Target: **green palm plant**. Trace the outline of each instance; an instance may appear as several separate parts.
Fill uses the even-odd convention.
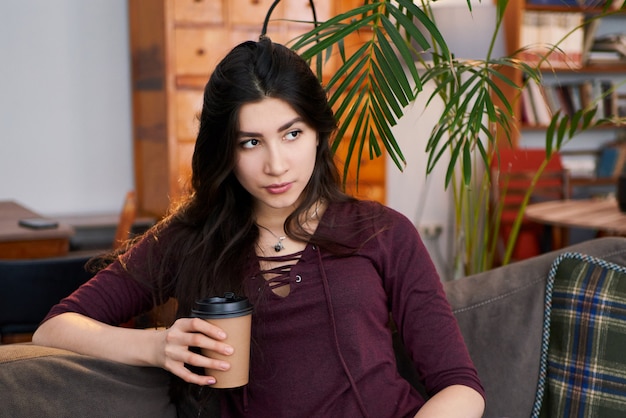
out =
[[[452,188],[455,212],[456,270],[470,274],[492,268],[496,255],[500,207],[493,207],[490,194],[492,181],[488,168],[497,157],[499,147],[510,142],[515,112],[515,102],[524,86],[506,74],[522,72],[525,80],[541,82],[542,74],[538,64],[531,66],[516,58],[517,53],[503,57],[493,57],[494,45],[502,25],[508,0],[496,0],[496,23],[485,59],[462,60],[454,56],[437,26],[431,5],[425,0],[418,4],[409,0],[364,0],[363,4],[319,24],[315,22],[314,28],[296,39],[290,46],[317,69],[319,80],[327,80],[326,87],[340,124],[332,145],[334,151],[347,141],[344,171],[345,180],[352,165],[356,165],[357,183],[361,159],[381,157],[383,148],[401,171],[407,162],[391,129],[422,90],[423,83],[434,83],[435,88],[426,101],[442,100],[444,107],[425,147],[428,157],[426,173],[430,174],[437,165],[447,161],[445,185]],[[595,107],[589,107],[571,116],[559,113],[554,115],[546,134],[547,159],[580,132],[608,122],[604,119],[595,118]],[[505,253],[500,262],[509,263],[523,216],[523,212],[533,188],[528,192],[507,243]],[[341,64],[328,78],[324,73],[324,64],[332,57],[341,59]],[[351,47],[350,38],[359,36],[358,48]],[[517,93],[512,98],[504,92],[506,85]],[[541,169],[533,180],[535,184],[541,173]],[[468,0],[468,12],[473,8]]]

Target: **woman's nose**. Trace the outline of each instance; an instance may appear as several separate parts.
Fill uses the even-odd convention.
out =
[[[273,146],[268,146],[267,150],[265,166],[265,172],[270,175],[277,176],[285,173],[288,169],[287,159],[285,158],[284,151],[280,145],[275,145]]]

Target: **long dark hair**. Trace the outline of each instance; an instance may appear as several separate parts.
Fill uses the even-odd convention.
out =
[[[257,42],[249,41],[237,46],[218,64],[205,88],[199,130],[192,159],[191,191],[189,197],[153,230],[151,239],[158,240],[158,253],[149,258],[155,276],[150,279],[158,291],[157,303],[164,303],[165,294],[175,297],[178,302],[178,317],[188,315],[196,299],[229,291],[242,291],[242,280],[254,261],[254,246],[259,234],[253,220],[253,203],[250,195],[239,183],[234,174],[236,137],[238,130],[238,115],[243,104],[261,101],[265,96],[286,101],[319,135],[315,167],[311,178],[295,210],[285,221],[285,231],[295,239],[312,240],[299,221],[305,212],[321,199],[327,203],[350,200],[341,190],[339,175],[328,143],[337,125],[325,91],[305,61],[289,49],[264,37]]]
[[[192,174],[190,195],[141,239],[151,240],[139,263],[125,263],[134,256],[131,243],[127,244],[129,249],[120,258],[121,263],[136,267],[142,271],[129,271],[132,275],[154,287],[155,305],[161,305],[171,296],[178,301],[178,312],[160,325],[170,325],[177,317],[188,316],[196,300],[203,297],[222,294],[226,291],[243,292],[243,280],[252,268],[258,268],[254,248],[259,232],[253,220],[253,199],[240,184],[234,174],[239,112],[243,105],[260,101],[267,97],[284,100],[318,133],[318,141],[314,170],[297,206],[285,221],[285,230],[290,237],[308,241],[332,249],[335,244],[341,245],[334,236],[312,235],[304,229],[301,221],[308,210],[321,201],[327,203],[346,202],[354,199],[342,192],[340,177],[330,149],[330,140],[337,123],[327,100],[326,92],[306,62],[293,51],[263,36],[258,42],[249,41],[236,46],[216,67],[205,88],[199,130],[192,159]],[[176,399],[191,395],[195,389],[174,378],[171,395]],[[192,398],[207,398],[213,391],[207,390],[201,395],[196,393]]]

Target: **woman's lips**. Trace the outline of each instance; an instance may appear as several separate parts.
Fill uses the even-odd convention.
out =
[[[283,193],[287,191],[291,188],[292,184],[293,183],[283,183],[281,184],[273,184],[265,187],[268,192],[272,194],[279,194]]]

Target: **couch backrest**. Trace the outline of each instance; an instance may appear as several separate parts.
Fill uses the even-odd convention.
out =
[[[444,287],[486,392],[487,402],[485,417],[530,417],[536,394],[539,372],[545,300],[545,288],[550,267],[559,254],[566,252],[577,252],[600,258],[610,262],[626,266],[626,238],[613,237],[596,239],[511,264],[475,275],[444,283]]]

